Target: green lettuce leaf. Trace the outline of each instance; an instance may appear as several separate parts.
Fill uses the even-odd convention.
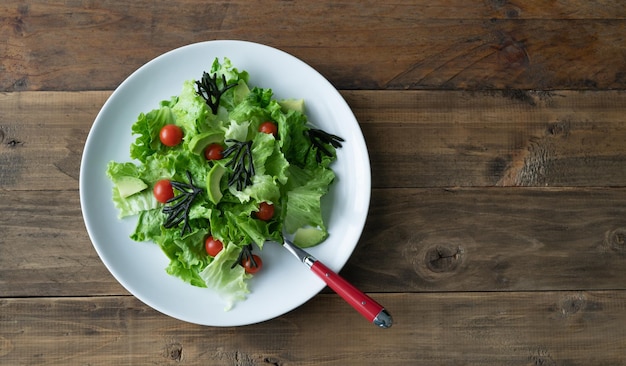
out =
[[[255,174],[252,178],[252,184],[239,191],[233,186],[229,187],[229,190],[232,195],[238,198],[241,203],[245,203],[252,199],[258,202],[267,202],[273,204],[280,202],[281,186],[288,181],[287,171],[289,167],[289,163],[282,154],[275,138],[270,134],[260,133],[255,136],[252,146],[253,163],[255,168]]]
[[[334,179],[335,175],[333,171],[323,167],[319,167],[311,171],[302,169],[292,165],[289,170],[290,172],[290,182],[291,189],[287,191],[287,198],[286,211],[284,221],[285,230],[289,233],[293,233],[299,228],[308,226],[317,227],[327,234],[321,211],[321,197],[327,193],[328,187]]]
[[[204,282],[207,287],[215,290],[226,303],[225,311],[230,310],[236,302],[244,300],[249,292],[247,281],[253,276],[249,274],[246,274],[244,268],[240,266],[231,267],[233,263],[237,261],[241,248],[232,243],[227,243],[223,249],[206,268],[199,272],[199,276]]]
[[[158,242],[161,248],[169,258],[170,262],[166,270],[168,274],[179,277],[186,282],[198,287],[206,287],[205,281],[199,274],[208,264],[209,260],[204,247],[204,239],[206,232],[200,228],[195,228],[190,234],[180,238],[180,232],[171,230],[163,230]]]
[[[153,195],[152,190],[146,190],[125,198],[121,197],[118,190],[114,188],[112,191],[112,199],[116,208],[118,209],[118,218],[122,218],[136,215],[144,211],[156,209],[159,205]]]
[[[163,102],[160,108],[152,110],[146,114],[141,113],[136,122],[132,125],[131,130],[133,135],[137,135],[136,140],[131,144],[130,151],[130,155],[131,159],[136,159],[143,163],[150,156],[158,152],[164,151],[167,147],[160,143],[159,135],[161,128],[167,124],[175,124],[175,116],[171,108],[167,105],[171,104]]]
[[[240,122],[232,120],[226,129],[225,134],[225,140],[230,140],[230,139],[244,142],[248,140],[250,122],[246,121],[242,121]]]
[[[261,175],[257,174],[252,177],[252,184],[240,191],[233,186],[229,186],[229,192],[238,199],[241,203],[245,203],[253,199],[258,202],[265,202],[273,204],[279,201],[280,195],[280,188],[272,177],[268,175]]]
[[[170,108],[175,117],[176,124],[183,129],[184,139],[187,142],[195,135],[199,132],[198,124],[203,121],[203,126],[207,126],[209,123],[207,119],[211,113],[208,108],[203,98],[196,93],[195,84],[193,80],[189,80],[184,82],[180,95],[178,97],[177,102]]]
[[[253,130],[256,131],[261,123],[271,119],[272,111],[277,108],[280,109],[279,104],[271,99],[273,94],[271,89],[263,89],[255,87],[250,92],[243,101],[234,107],[234,108],[230,113],[230,117],[232,120],[240,123],[245,121],[251,124]]]
[[[254,219],[252,215],[235,215],[227,211],[226,215],[228,223],[238,229],[239,235],[243,235],[242,243],[249,243],[254,242],[261,250],[265,242],[269,240],[282,242],[282,234],[280,230],[281,226],[280,222],[275,220],[265,221]]]
[[[160,209],[154,209],[150,210],[146,210],[139,212],[138,219],[134,232],[130,236],[132,240],[141,242],[148,241],[153,241],[157,242],[161,235],[161,230],[164,217]]]
[[[220,117],[224,116],[245,98],[249,93],[249,89],[247,85],[249,78],[249,74],[244,70],[241,71],[234,67],[230,59],[225,58],[220,62],[218,58],[215,58],[208,73],[211,75],[217,74],[216,81],[218,88],[222,89],[228,85],[237,84],[236,87],[228,89],[221,95],[218,114],[220,120],[226,121],[228,120]],[[221,77],[224,77],[226,82],[224,84],[224,79]]]

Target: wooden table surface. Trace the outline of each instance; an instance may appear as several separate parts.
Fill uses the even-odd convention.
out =
[[[501,0],[332,1],[84,0],[2,0],[0,14],[0,365],[21,365],[622,365],[626,364],[626,22],[626,4],[612,0],[513,1]],[[115,88],[138,67],[162,53],[187,44],[216,39],[243,39],[285,50],[317,69],[340,91],[356,115],[367,142],[372,169],[372,198],[365,230],[342,275],[390,309],[396,323],[387,331],[371,326],[327,288],[300,308],[272,320],[250,326],[218,328],[189,324],[158,313],[129,294],[108,272],[93,248],[84,225],[79,202],[79,169],[84,143],[97,113]]]

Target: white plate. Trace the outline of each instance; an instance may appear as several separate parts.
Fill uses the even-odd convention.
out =
[[[276,98],[304,98],[308,119],[317,126],[346,140],[344,147],[338,150],[338,161],[332,166],[338,177],[323,201],[324,213],[330,235],[327,241],[309,251],[330,268],[339,272],[352,253],[361,235],[369,205],[371,184],[370,165],[365,142],[358,123],[350,108],[335,88],[321,75],[302,61],[280,50],[251,42],[222,40],[198,43],[179,48],[164,54],[147,63],[132,74],[114,91],[97,116],[87,139],[81,163],[80,178],[80,200],[87,231],[100,258],[115,278],[131,293],[144,303],[169,316],[192,323],[213,326],[237,326],[261,322],[281,315],[301,305],[324,288],[324,283],[278,244],[266,244],[262,252],[265,268],[251,280],[248,299],[238,303],[229,311],[224,311],[224,302],[211,290],[192,286],[164,272],[169,260],[156,244],[134,242],[129,237],[136,224],[136,218],[120,220],[111,198],[112,185],[105,173],[108,161],[129,161],[129,147],[134,138],[131,134],[131,126],[141,112],[147,112],[157,107],[159,102],[180,93],[184,81],[201,77],[203,71],[208,71],[215,57],[230,59],[236,68],[250,72],[250,85],[273,89]]]

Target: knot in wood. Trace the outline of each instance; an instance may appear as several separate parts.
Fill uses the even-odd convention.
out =
[[[10,139],[6,144],[10,147],[15,147],[22,144],[22,142],[15,139]]]
[[[444,246],[436,246],[427,250],[425,255],[426,267],[434,273],[452,272],[456,270],[459,264],[461,252],[460,248],[452,248]]]
[[[183,356],[183,347],[181,343],[177,342],[168,342],[166,345],[164,352],[164,357],[170,360],[177,361],[181,361],[181,360]]]
[[[517,40],[511,35],[503,33],[499,33],[500,37],[500,40],[498,45],[494,47],[497,51],[498,62],[504,67],[508,68],[521,69],[527,68],[530,64],[530,57],[526,48],[523,42]]]
[[[526,67],[529,63],[529,58],[526,50],[524,46],[520,43],[510,43],[502,46],[500,52],[501,60],[505,61],[510,67],[518,68],[522,67]]]
[[[446,280],[462,272],[465,267],[466,255],[466,248],[473,245],[473,239],[462,232],[453,230],[448,232],[439,232],[417,233],[411,237],[404,249],[403,255],[406,260],[410,262],[417,276],[428,286],[433,283]]]
[[[491,0],[491,6],[501,12],[505,17],[510,19],[519,17],[521,13],[521,9],[518,7],[510,3],[506,0]]]
[[[575,294],[577,295],[572,295],[565,297],[562,301],[560,305],[560,310],[561,314],[565,316],[569,316],[577,313],[585,308],[586,299],[583,294]]]
[[[568,137],[570,133],[571,129],[571,121],[565,120],[556,122],[549,124],[546,130],[548,136],[555,136]]]
[[[613,230],[607,231],[605,234],[605,238],[604,243],[605,247],[613,251],[616,251],[622,253],[626,253],[626,228],[618,228]]]
[[[565,294],[556,305],[556,310],[559,317],[563,319],[568,319],[568,321],[579,321],[592,316],[591,313],[604,310],[602,304],[596,301],[590,300],[584,292],[573,293]]]
[[[280,364],[282,363],[278,360],[272,357],[265,357],[263,360],[263,362],[269,365],[278,366],[282,365]]]
[[[517,18],[519,17],[521,13],[521,9],[517,7],[510,7],[505,10],[505,16],[508,18]]]

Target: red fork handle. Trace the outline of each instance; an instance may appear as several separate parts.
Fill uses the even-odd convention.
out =
[[[392,319],[390,314],[381,305],[364,293],[359,290],[343,278],[331,270],[319,261],[315,261],[311,266],[311,270],[322,279],[324,280],[327,285],[339,295],[369,321],[382,328],[389,328],[392,324]]]

